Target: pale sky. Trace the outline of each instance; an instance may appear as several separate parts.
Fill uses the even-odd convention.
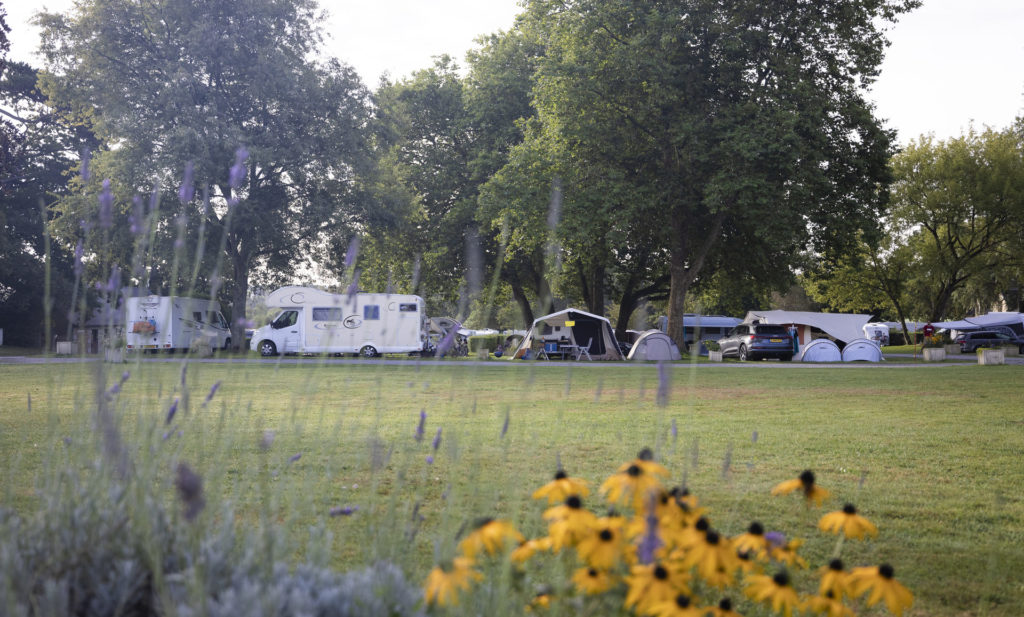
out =
[[[999,130],[1010,125],[1016,116],[1024,114],[1024,0],[925,0],[923,7],[903,17],[888,35],[892,43],[872,93],[879,115],[898,131],[901,144],[928,132],[941,139],[960,136],[972,121],[978,130],[988,125]],[[369,88],[375,88],[383,72],[396,79],[431,65],[433,56],[446,53],[461,62],[477,36],[510,28],[520,8],[515,0],[321,0],[332,16],[326,29],[331,37],[328,53],[355,67]],[[11,57],[37,64],[32,55],[37,45],[37,33],[26,23],[33,12],[42,6],[59,11],[69,9],[72,0],[45,0],[39,4],[24,1],[5,1],[12,40]]]

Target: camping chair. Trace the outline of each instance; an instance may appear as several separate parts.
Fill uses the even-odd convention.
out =
[[[579,361],[584,354],[587,357],[588,361],[592,361],[592,358],[589,352],[589,349],[594,338],[590,338],[585,346],[579,346],[576,355],[575,360]]]

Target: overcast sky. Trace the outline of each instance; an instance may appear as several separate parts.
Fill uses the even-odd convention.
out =
[[[958,136],[973,122],[978,130],[987,125],[1001,130],[1011,124],[1016,116],[1024,114],[1024,0],[924,0],[924,6],[901,19],[889,34],[892,44],[872,93],[879,115],[898,131],[901,144],[924,133],[934,133],[939,139]],[[509,28],[519,10],[516,0],[321,0],[332,15],[327,30],[331,37],[329,53],[355,67],[369,87],[375,88],[383,72],[398,78],[430,65],[432,56],[446,53],[461,61],[477,36]],[[5,1],[11,33],[13,58],[35,63],[32,54],[37,45],[37,34],[26,22],[40,5],[59,12],[71,6],[71,0],[45,0],[40,4],[19,0]]]

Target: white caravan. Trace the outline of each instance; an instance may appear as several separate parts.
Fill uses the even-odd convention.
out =
[[[140,297],[130,297],[126,299],[125,323],[126,349],[131,350],[188,350],[196,344],[208,343],[214,348],[226,348],[231,344],[230,330],[221,312],[219,303],[215,301],[186,297],[149,295]]]
[[[414,295],[375,293],[334,294],[310,287],[289,286],[275,290],[265,299],[266,306],[282,310],[271,323],[256,330],[251,339],[250,348],[264,356],[273,356],[279,353],[357,353],[365,357],[374,357],[382,353],[407,353],[423,351],[427,345],[426,317],[424,299]]]

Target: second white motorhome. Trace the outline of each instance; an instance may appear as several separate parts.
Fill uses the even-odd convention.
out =
[[[334,294],[310,287],[288,286],[276,290],[267,296],[266,306],[282,309],[271,323],[256,330],[251,339],[250,348],[264,356],[272,356],[282,353],[357,353],[365,357],[374,357],[383,353],[407,353],[424,351],[427,341],[425,306],[423,299],[416,295],[374,293]]]
[[[198,343],[209,343],[212,348],[227,348],[231,341],[229,328],[221,312],[219,302],[187,297],[150,295],[126,298],[125,328],[126,348],[131,351],[144,350],[188,350]]]

